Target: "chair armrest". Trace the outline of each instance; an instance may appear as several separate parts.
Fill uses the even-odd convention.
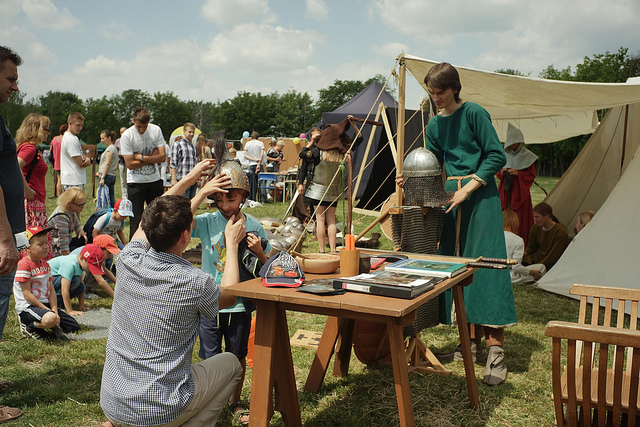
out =
[[[554,338],[563,338],[571,340],[576,340],[628,347],[640,348],[640,330],[632,330],[596,325],[589,325],[560,321],[551,321],[547,323],[545,330],[545,335]]]

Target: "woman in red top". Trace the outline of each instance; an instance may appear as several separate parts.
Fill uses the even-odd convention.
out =
[[[47,224],[47,218],[45,202],[46,192],[45,179],[48,167],[37,147],[40,143],[48,139],[50,130],[50,119],[42,115],[33,113],[26,116],[16,134],[18,163],[23,171],[25,200],[25,220],[26,226],[38,226],[45,228]]]
[[[64,122],[59,128],[60,133],[52,139],[50,146],[53,155],[54,161],[54,196],[51,197],[56,197],[62,194],[63,191],[60,179],[61,168],[60,163],[61,144],[64,133],[68,130],[68,125]]]

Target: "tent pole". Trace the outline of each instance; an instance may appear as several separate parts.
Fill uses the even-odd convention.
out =
[[[360,166],[360,170],[358,172],[355,187],[353,191],[352,198],[352,203],[354,203],[356,199],[362,176],[367,165],[368,156],[369,156],[371,145],[375,135],[377,129],[377,125],[373,125],[370,134],[364,155],[363,159]],[[381,114],[382,109],[384,108],[384,104],[380,101],[374,121],[378,122]]]
[[[621,153],[620,173],[619,176],[622,176],[625,159],[626,153],[627,137],[628,125],[629,105],[628,103],[625,107],[624,127],[623,138],[623,143]]]
[[[404,153],[405,121],[405,98],[406,76],[406,66],[403,58],[401,58],[399,62],[399,86],[397,130],[397,151],[396,168],[397,174],[401,174],[403,169]],[[397,206],[403,206],[402,194],[402,188],[396,183]]]

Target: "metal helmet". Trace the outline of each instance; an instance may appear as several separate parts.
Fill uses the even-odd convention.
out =
[[[216,165],[213,176],[223,173],[227,175],[231,178],[231,184],[223,188],[225,189],[240,189],[244,190],[248,193],[250,193],[249,181],[246,174],[239,163],[232,158],[228,150],[227,143],[224,131],[219,131],[214,133],[213,138],[213,145],[216,161]]]
[[[403,169],[405,201],[406,205],[410,206],[439,207],[447,203],[451,198],[454,193],[444,191],[442,176],[442,170],[438,161],[435,155],[424,147],[420,147],[411,151],[406,158]]]
[[[433,176],[442,174],[442,169],[435,155],[424,147],[418,147],[410,152],[405,159],[403,167],[403,176],[408,177],[421,176]]]

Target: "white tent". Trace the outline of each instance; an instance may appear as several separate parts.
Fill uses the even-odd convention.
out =
[[[545,143],[558,141],[573,136],[592,133],[597,126],[596,110],[640,102],[640,84],[581,83],[540,79],[508,75],[477,70],[456,66],[461,78],[463,99],[480,104],[490,112],[495,127],[502,142],[506,137],[507,124],[511,123],[523,132],[526,143]],[[426,89],[423,79],[427,73],[437,62],[404,54],[398,57],[420,84]]]
[[[595,210],[597,214],[572,243],[557,263],[539,282],[539,286],[546,290],[568,296],[569,287],[575,283],[640,288],[635,268],[639,258],[634,249],[640,239],[640,99],[640,86],[637,78],[623,84],[570,83],[505,75],[474,70],[456,66],[460,74],[463,99],[478,103],[488,110],[499,135],[505,140],[507,124],[511,123],[522,130],[527,143],[551,142],[577,135],[595,132],[547,199],[562,223],[572,230],[577,214],[585,210]],[[406,55],[399,58],[424,88],[423,77],[436,62]],[[597,109],[611,108],[602,123],[596,126],[595,116]]]
[[[539,282],[539,287],[546,290],[568,296],[568,290],[571,284],[577,283],[634,288],[640,288],[640,281],[635,269],[640,259],[636,251],[640,237],[640,184],[640,149],[637,149],[621,179],[591,221],[575,238],[557,263]]]

